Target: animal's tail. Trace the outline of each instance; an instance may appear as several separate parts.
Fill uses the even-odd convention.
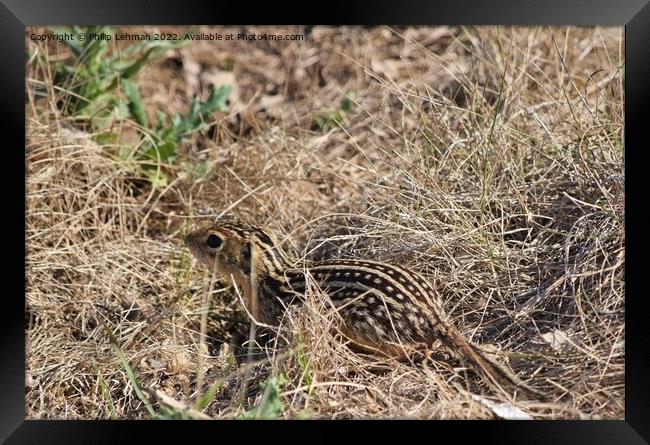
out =
[[[470,343],[452,326],[445,326],[441,340],[450,348],[460,354],[462,358],[475,368],[485,377],[503,391],[510,395],[516,390],[521,393],[525,393],[529,397],[545,400],[548,395],[531,387],[522,381],[510,371],[503,366],[495,362],[476,346]]]

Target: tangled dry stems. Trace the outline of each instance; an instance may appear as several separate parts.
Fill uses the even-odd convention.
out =
[[[622,418],[624,414],[624,300],[622,30],[595,28],[316,28],[303,43],[200,42],[169,54],[137,77],[148,112],[185,110],[193,94],[205,92],[209,83],[227,80],[235,86],[231,112],[215,116],[211,133],[182,146],[178,163],[163,166],[173,179],[165,189],[150,189],[133,159],[117,155],[137,141],[137,129],[130,120],[115,122],[120,138],[113,144],[99,145],[88,132],[54,110],[63,91],[37,100],[33,85],[51,82],[51,59],[66,56],[54,47],[29,45],[45,57],[30,59],[27,112],[27,368],[26,409],[28,418],[149,418],[110,342],[106,326],[114,333],[139,382],[153,399],[157,391],[189,407],[213,382],[224,382],[202,414],[215,418],[233,418],[264,399],[258,383],[282,372],[287,378],[280,395],[284,408],[279,417],[356,418],[493,418],[496,414],[470,394],[504,402],[460,362],[399,363],[350,351],[334,327],[335,319],[318,289],[309,294],[306,306],[288,313],[281,345],[249,346],[249,325],[233,290],[220,281],[205,306],[208,276],[193,266],[180,240],[191,224],[226,215],[269,226],[281,236],[285,248],[298,258],[355,257],[395,262],[417,270],[437,284],[452,322],[472,341],[501,352],[500,358],[531,384],[553,395],[553,403],[517,400],[515,405],[535,418]],[[341,124],[323,134],[313,124],[314,115],[336,109],[351,90],[353,105]],[[208,172],[198,176],[193,166],[206,163]],[[258,362],[245,364],[248,355]]]

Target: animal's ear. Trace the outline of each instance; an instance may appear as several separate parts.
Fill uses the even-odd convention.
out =
[[[245,243],[240,250],[240,267],[245,275],[249,276],[251,271],[251,243]]]

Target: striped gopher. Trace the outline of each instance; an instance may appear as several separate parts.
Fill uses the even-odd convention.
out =
[[[340,330],[348,339],[361,348],[394,357],[408,357],[414,350],[425,351],[437,340],[481,372],[487,379],[505,391],[517,390],[542,399],[544,395],[524,384],[511,372],[495,362],[477,347],[467,341],[461,333],[448,321],[439,296],[424,277],[403,267],[376,261],[354,260],[330,260],[301,264],[291,260],[281,248],[271,232],[260,227],[237,221],[230,221],[202,227],[186,235],[185,242],[192,254],[211,270],[215,269],[218,274],[233,281],[241,294],[246,311],[257,324],[275,327],[279,325],[288,305],[301,303],[307,288],[316,284],[326,293],[342,322]]]

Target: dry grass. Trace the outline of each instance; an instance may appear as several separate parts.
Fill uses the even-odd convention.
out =
[[[392,363],[350,352],[334,329],[322,295],[314,290],[305,306],[289,314],[282,347],[269,345],[261,352],[246,343],[250,327],[233,289],[217,281],[214,294],[206,298],[210,277],[194,266],[180,240],[191,224],[226,215],[271,227],[297,258],[347,257],[380,259],[406,265],[436,282],[451,319],[471,340],[502,351],[501,358],[529,383],[552,394],[553,402],[510,401],[534,418],[624,418],[623,60],[621,28],[319,28],[310,29],[305,42],[195,42],[148,66],[137,78],[148,114],[186,110],[194,93],[204,94],[210,82],[233,84],[232,112],[216,114],[209,134],[182,145],[178,162],[164,167],[172,179],[168,187],[153,189],[140,176],[134,160],[114,155],[134,142],[138,129],[130,120],[116,121],[117,142],[101,146],[76,123],[57,112],[61,90],[37,100],[35,85],[51,85],[51,60],[67,56],[58,46],[29,44],[30,56],[27,110],[27,367],[26,412],[27,418],[151,418],[117,352],[122,351],[156,413],[176,404],[176,415],[216,383],[214,396],[203,410],[188,411],[190,417],[233,418],[260,404],[282,418],[495,418],[495,413],[471,394],[505,403],[476,376],[456,362]],[[353,92],[353,105],[341,124],[324,133],[313,124],[317,114],[338,109],[346,93]],[[272,384],[261,390],[258,384],[281,374],[285,377],[276,401]],[[114,333],[119,350],[110,344],[109,330]],[[203,162],[209,169],[199,174],[195,167]]]

